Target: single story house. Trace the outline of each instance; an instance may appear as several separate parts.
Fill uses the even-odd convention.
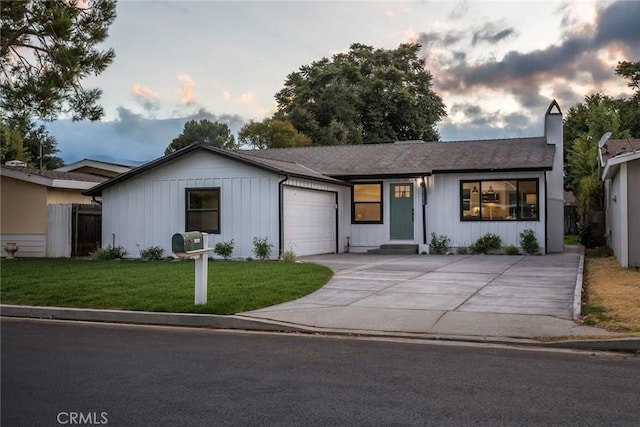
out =
[[[4,249],[7,242],[17,243],[19,250],[16,256],[23,257],[33,257],[60,256],[51,244],[56,240],[54,236],[58,231],[66,233],[66,229],[59,231],[56,220],[49,215],[50,206],[64,204],[87,204],[92,202],[92,198],[81,193],[104,181],[108,178],[85,174],[33,169],[22,166],[1,165],[0,169],[1,173],[0,190],[1,210],[0,215],[0,246],[2,250],[2,256],[6,256]]]
[[[562,113],[554,100],[546,111],[544,135],[539,137],[430,143],[410,141],[394,143],[341,146],[317,146],[261,150],[229,151],[196,144],[152,161],[90,189],[84,194],[101,198],[103,209],[103,244],[112,243],[123,246],[132,257],[149,246],[159,246],[171,253],[171,235],[178,232],[197,230],[211,233],[210,246],[218,242],[235,240],[234,257],[252,257],[253,238],[267,238],[273,245],[273,256],[290,249],[298,255],[367,251],[386,245],[413,245],[419,252],[427,251],[431,233],[448,236],[452,247],[468,246],[484,234],[491,232],[500,235],[504,246],[519,245],[519,234],[527,228],[534,231],[543,252],[563,252],[563,164]]]
[[[602,178],[604,182],[605,194],[604,206],[605,210],[605,239],[607,244],[613,251],[619,263],[624,267],[640,267],[640,190],[638,186],[640,182],[640,139],[627,139],[623,140],[607,140],[600,150],[600,163],[602,167]]]

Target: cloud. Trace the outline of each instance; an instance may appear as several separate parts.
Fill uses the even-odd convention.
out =
[[[139,104],[147,111],[155,111],[159,109],[159,97],[157,93],[150,89],[146,87],[136,84],[130,89],[130,93]]]
[[[423,54],[434,77],[434,89],[442,96],[475,92],[482,88],[515,96],[520,106],[530,109],[542,109],[554,98],[564,105],[574,104],[590,93],[596,92],[620,79],[614,74],[615,62],[610,56],[612,50],[628,60],[640,57],[640,28],[637,24],[637,19],[640,14],[640,2],[618,1],[597,10],[592,23],[574,23],[573,28],[566,28],[565,36],[560,43],[528,52],[509,51],[502,58],[473,62],[467,61],[466,57],[456,57],[454,46],[460,38],[458,33],[423,33],[423,38],[432,49],[423,48]],[[511,28],[501,28],[493,24],[488,24],[473,33],[472,43],[501,41],[514,34]],[[606,62],[600,52],[609,52]]]
[[[244,93],[237,97],[233,97],[228,91],[224,90],[222,95],[225,102],[229,102],[235,104],[248,106],[252,105],[255,101],[253,92],[248,92]]]
[[[205,119],[227,124],[233,133],[237,133],[246,121],[238,115],[223,114],[217,115],[203,108],[193,112],[177,112],[175,116],[166,118],[156,118],[135,112],[125,107],[118,107],[116,120],[104,122],[74,122],[70,120],[59,120],[46,124],[48,130],[57,139],[61,157],[67,163],[87,158],[111,161],[127,164],[145,162],[161,156],[169,143],[182,132],[185,123],[190,120],[200,120]],[[91,144],[86,143],[91,140]]]
[[[179,81],[179,98],[181,103],[186,106],[195,105],[196,101],[195,92],[195,83],[192,79],[188,74],[181,74],[177,76]]]
[[[481,42],[485,42],[491,44],[495,44],[511,36],[515,35],[515,31],[512,27],[501,29],[499,28],[498,24],[494,23],[486,23],[483,27],[475,31],[474,31],[472,39],[472,46],[474,46]]]
[[[449,15],[449,19],[454,20],[460,19],[461,18],[467,15],[469,8],[469,1],[467,0],[462,0],[457,3],[454,8]]]

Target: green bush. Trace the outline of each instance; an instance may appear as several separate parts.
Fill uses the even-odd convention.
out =
[[[254,247],[253,252],[256,257],[261,260],[265,260],[270,258],[272,249],[274,245],[269,242],[267,237],[263,238],[254,237],[253,242]]]
[[[590,228],[588,223],[584,221],[580,221],[577,225],[577,229],[579,238],[579,243],[584,246],[587,247],[589,244]]]
[[[218,255],[222,257],[226,260],[228,260],[231,256],[233,252],[234,246],[234,240],[232,239],[231,241],[227,242],[220,242],[216,244],[214,248],[214,252]]]
[[[163,256],[164,252],[164,249],[159,246],[153,246],[146,249],[140,251],[140,256],[142,259],[151,260],[161,260]]]
[[[513,245],[510,245],[505,248],[505,253],[508,255],[519,255],[520,253],[519,248]]]
[[[98,260],[108,260],[121,259],[128,254],[123,246],[114,246],[109,245],[105,248],[101,248],[97,249],[93,255],[93,259]]]
[[[527,229],[520,233],[520,244],[523,250],[528,254],[532,255],[538,253],[539,249],[539,245],[536,237],[534,231],[530,229]]]
[[[460,255],[465,255],[469,253],[469,248],[465,246],[461,246],[456,248],[456,253]]]
[[[478,238],[474,243],[470,245],[469,250],[474,254],[486,254],[490,250],[494,249],[495,250],[500,249],[501,245],[501,238],[497,235],[492,233],[488,233]]]
[[[431,234],[430,249],[430,253],[435,254],[445,254],[449,252],[449,247],[450,239],[445,235],[441,235],[437,236],[433,231]]]

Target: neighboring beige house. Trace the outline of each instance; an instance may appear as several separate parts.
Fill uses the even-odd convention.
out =
[[[640,267],[640,139],[629,139],[625,140],[610,140],[605,142],[600,151],[600,161],[603,168],[602,173],[602,178],[605,184],[605,203],[606,229],[605,237],[608,245],[613,251],[620,264],[624,267]]]
[[[19,247],[17,257],[42,257],[47,256],[47,236],[52,230],[48,230],[48,206],[53,204],[92,203],[92,198],[81,194],[107,178],[93,175],[55,171],[41,171],[24,167],[1,165],[0,192],[0,243],[2,257],[6,256],[4,249],[7,242],[15,242]]]

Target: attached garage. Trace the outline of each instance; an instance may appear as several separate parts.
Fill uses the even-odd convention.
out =
[[[298,256],[332,253],[337,252],[337,193],[329,191],[323,191],[287,186],[283,186],[283,227],[284,233],[283,251],[291,250]]]

